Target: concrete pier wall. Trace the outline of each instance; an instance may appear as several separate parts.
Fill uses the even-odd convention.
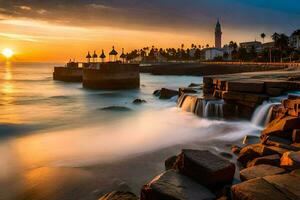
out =
[[[150,66],[141,66],[141,73],[150,73],[154,75],[184,75],[203,76],[212,75],[225,74],[229,74],[246,72],[265,71],[274,70],[278,70],[283,69],[289,67],[286,65],[268,65],[260,64],[262,65],[254,64],[236,64],[216,63],[167,63],[163,64],[158,64]]]
[[[82,68],[77,68],[59,67],[54,67],[53,78],[55,80],[63,81],[68,82],[81,82],[82,80],[82,75],[83,71]]]
[[[83,87],[93,89],[130,89],[139,88],[140,84],[139,65],[137,64],[130,64],[110,63],[103,63],[100,65],[100,69],[83,69]]]

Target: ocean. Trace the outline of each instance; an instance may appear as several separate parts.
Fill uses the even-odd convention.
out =
[[[185,113],[176,107],[176,99],[166,100],[160,100],[152,94],[154,90],[164,87],[174,89],[181,87],[186,87],[191,83],[202,83],[202,77],[186,76],[155,76],[148,74],[141,74],[141,89],[122,91],[97,91],[84,89],[80,83],[66,83],[52,80],[53,67],[61,64],[37,63],[1,63],[0,68],[0,172],[0,199],[52,199],[97,199],[106,192],[117,189],[129,190],[138,194],[140,187],[164,170],[164,160],[170,156],[178,154],[182,148],[208,149],[215,152],[229,152],[230,144],[235,143],[248,134],[254,134],[260,129],[248,121],[233,122],[202,119],[190,113]],[[132,103],[137,98],[144,99],[148,103],[137,105]]]

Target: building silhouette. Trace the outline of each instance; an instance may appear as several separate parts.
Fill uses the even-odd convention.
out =
[[[222,48],[222,34],[221,25],[219,21],[219,19],[218,19],[215,29],[215,48]]]

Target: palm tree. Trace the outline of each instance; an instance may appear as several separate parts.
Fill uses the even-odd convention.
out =
[[[263,44],[264,42],[264,38],[265,40],[266,34],[265,33],[261,33],[261,35],[260,35],[263,40]]]

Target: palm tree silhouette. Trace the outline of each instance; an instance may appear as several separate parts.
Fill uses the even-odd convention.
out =
[[[261,35],[260,35],[263,40],[263,44],[264,42],[264,38],[265,40],[266,34],[265,33],[261,33]]]

